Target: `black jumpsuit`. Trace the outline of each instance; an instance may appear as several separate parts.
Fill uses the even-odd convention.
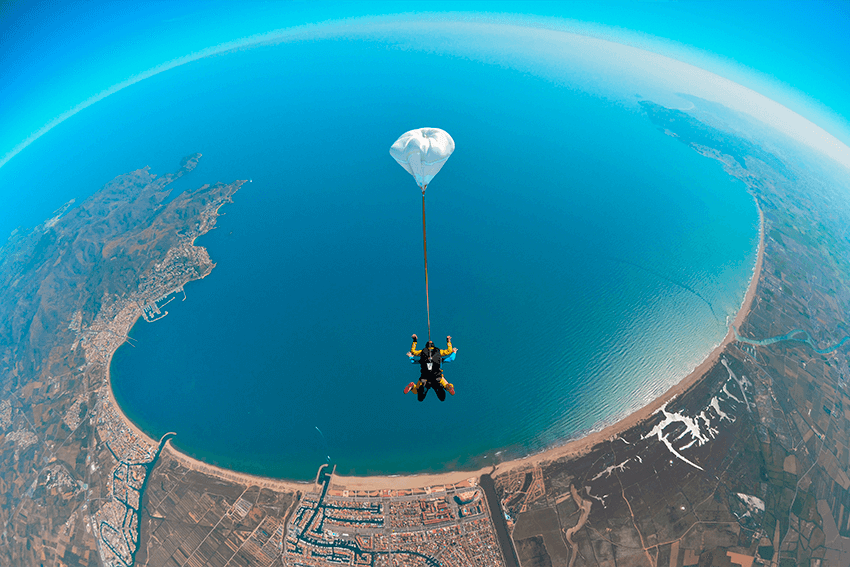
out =
[[[441,361],[440,351],[435,348],[429,358],[428,349],[424,349],[420,354],[420,383],[425,384],[417,389],[417,398],[419,402],[424,401],[429,389],[434,389],[439,400],[443,402],[446,398],[446,390],[440,383],[440,379],[443,377],[441,367]],[[430,361],[431,369],[429,370],[428,365]]]

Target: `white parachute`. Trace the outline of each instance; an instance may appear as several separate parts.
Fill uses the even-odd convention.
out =
[[[414,177],[417,184],[424,192],[427,186],[440,170],[454,150],[455,146],[454,141],[448,133],[438,128],[419,128],[405,133],[390,147],[390,154],[404,169]]]

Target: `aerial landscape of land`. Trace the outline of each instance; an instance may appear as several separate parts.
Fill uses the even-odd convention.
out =
[[[480,470],[397,477],[347,477],[322,464],[313,481],[299,482],[251,476],[196,461],[173,448],[169,435],[153,440],[131,423],[114,401],[109,382],[109,361],[139,318],[156,323],[172,301],[192,301],[185,284],[215,274],[212,258],[194,239],[213,229],[223,206],[230,206],[244,181],[204,185],[169,198],[169,184],[193,171],[201,154],[185,157],[177,172],[156,177],[147,167],[118,176],[82,203],[68,203],[38,227],[16,230],[0,250],[0,370],[0,565],[216,566],[257,565],[514,565],[791,566],[850,566],[850,401],[846,314],[850,308],[850,210],[847,206],[848,176],[844,168],[752,123],[753,137],[732,130],[742,117],[696,100],[697,109],[684,113],[641,100],[642,115],[664,133],[719,164],[749,190],[761,214],[760,242],[749,290],[724,340],[701,365],[664,395],[622,421],[536,454]]]

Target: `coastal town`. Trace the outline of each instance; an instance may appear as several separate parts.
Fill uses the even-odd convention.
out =
[[[319,567],[330,562],[346,565],[453,566],[477,565],[498,566],[504,563],[481,488],[471,479],[452,485],[420,487],[416,489],[392,489],[361,491],[329,488],[334,477],[320,469],[321,492],[304,494],[287,527],[284,558],[287,564]]]
[[[0,406],[0,425],[11,430],[3,437],[15,447],[14,456],[16,463],[28,450],[42,453],[43,466],[15,512],[30,525],[36,525],[26,506],[34,495],[42,493],[58,496],[56,505],[71,510],[60,536],[43,540],[35,557],[45,561],[51,553],[65,558],[68,564],[132,565],[138,546],[143,493],[148,476],[165,439],[158,444],[141,433],[123,416],[111,396],[107,368],[116,349],[130,339],[127,333],[140,316],[148,320],[167,315],[161,307],[181,292],[186,282],[206,276],[214,267],[205,249],[193,245],[195,238],[214,228],[219,209],[242,184],[205,186],[193,194],[186,194],[165,207],[156,204],[166,196],[170,182],[195,168],[201,155],[187,156],[178,172],[157,179],[145,169],[119,177],[79,207],[84,211],[94,211],[126,188],[139,191],[126,207],[148,209],[154,207],[150,224],[143,226],[120,226],[105,214],[104,227],[95,228],[102,239],[112,231],[115,238],[97,243],[107,256],[121,257],[134,234],[161,235],[164,242],[170,244],[164,256],[139,272],[138,286],[122,296],[104,295],[94,316],[78,308],[70,313],[61,349],[65,351],[51,366],[65,371],[46,376],[43,381],[30,381],[20,394],[33,400],[31,415],[20,411],[19,399],[6,398]],[[87,229],[80,229],[64,207],[29,234],[15,234],[25,251],[26,240],[65,229],[85,235]],[[174,224],[175,210],[186,206],[195,213],[190,223]],[[37,424],[51,416],[62,417],[39,434]],[[54,389],[67,390],[68,396],[47,395]],[[33,545],[27,539],[21,540],[7,529],[4,536]],[[59,433],[65,438],[61,443],[55,442]],[[53,253],[61,256],[64,250],[58,249]],[[53,517],[44,517],[50,526]],[[163,244],[154,239],[151,244]]]
[[[485,470],[431,476],[357,479],[338,476],[331,466],[321,466],[314,482],[295,482],[256,477],[194,461],[171,446],[168,436],[152,440],[130,423],[110,394],[108,369],[111,358],[139,317],[152,321],[165,316],[170,302],[184,299],[185,283],[214,273],[210,257],[193,239],[214,227],[220,206],[229,202],[241,183],[200,187],[165,203],[168,183],[192,170],[200,155],[187,157],[178,173],[157,178],[144,169],[120,176],[78,207],[64,209],[31,231],[18,231],[5,246],[0,273],[4,290],[17,289],[3,320],[26,335],[0,347],[7,374],[0,397],[0,563],[9,565],[166,566],[308,565],[505,566],[596,565],[850,566],[850,397],[846,313],[850,311],[850,242],[846,236],[850,212],[832,205],[848,187],[831,164],[808,154],[806,166],[790,163],[702,117],[645,103],[642,111],[659,129],[709,159],[716,160],[752,194],[762,215],[761,244],[750,293],[726,340],[692,375],[649,406],[611,427],[524,459],[502,462]]]

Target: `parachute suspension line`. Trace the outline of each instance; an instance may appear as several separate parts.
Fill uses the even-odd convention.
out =
[[[423,231],[424,262],[425,272],[426,302],[428,329],[428,340],[431,340],[430,309],[428,278],[427,246],[425,215],[425,192],[427,185],[422,188],[422,209]]]

